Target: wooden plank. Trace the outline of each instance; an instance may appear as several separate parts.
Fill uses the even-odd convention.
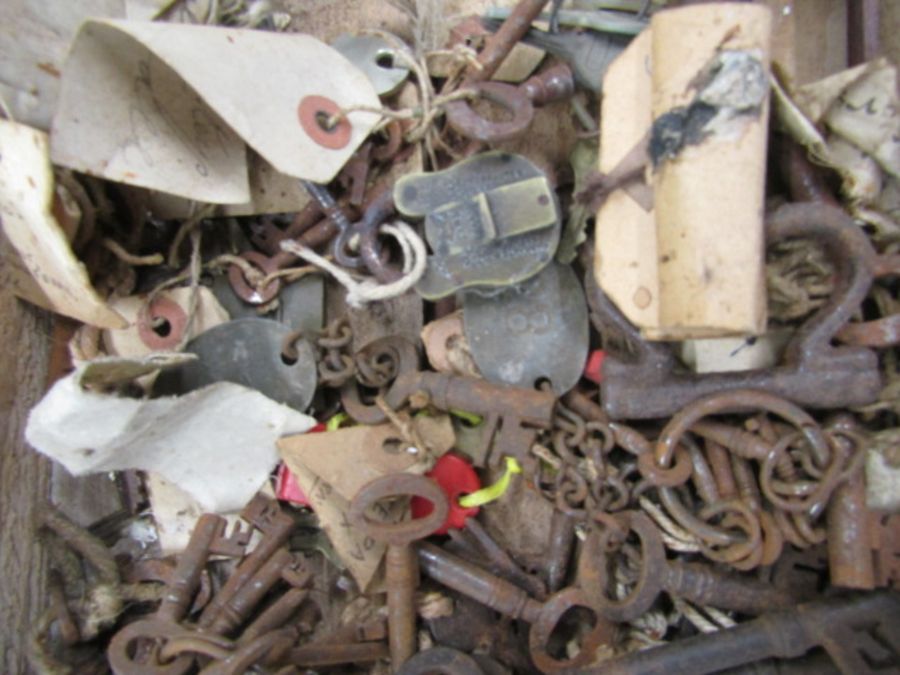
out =
[[[800,86],[820,79],[844,69],[847,64],[847,0],[763,0],[772,11],[773,24],[772,45],[772,60],[779,65],[789,87]]]
[[[28,672],[26,652],[28,632],[44,605],[46,562],[35,528],[38,510],[46,504],[52,463],[25,445],[23,433],[28,411],[44,391],[48,358],[47,344],[51,324],[49,314],[19,301],[12,295],[5,268],[0,273],[0,365],[0,456],[0,575],[4,582],[0,583],[0,671],[7,673]]]

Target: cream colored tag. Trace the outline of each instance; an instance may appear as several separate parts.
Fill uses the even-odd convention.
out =
[[[595,274],[603,290],[647,339],[667,340],[761,334],[766,325],[763,248],[763,208],[768,120],[768,60],[771,17],[768,9],[759,5],[710,3],[662,11],[654,15],[649,29],[640,35],[611,66],[604,80],[599,169],[609,175],[644,138],[650,138],[646,179],[654,188],[654,209],[648,213],[622,188],[612,191],[597,214]]]
[[[0,120],[0,217],[5,234],[21,258],[22,264],[36,281],[52,310],[91,325],[106,328],[120,328],[127,325],[125,320],[108,306],[92,286],[86,270],[73,254],[66,236],[53,215],[54,180],[48,154],[48,139],[44,132],[6,120]],[[40,300],[39,294],[29,291],[26,284],[17,284],[17,290],[24,289],[23,298]]]
[[[110,179],[211,203],[239,204],[251,201],[246,146],[251,147],[277,171],[290,176],[327,184],[337,173],[379,120],[377,113],[349,112],[346,136],[340,124],[332,134],[301,124],[301,109],[314,120],[318,111],[326,118],[339,109],[359,105],[377,107],[380,103],[368,78],[337,51],[310,36],[243,29],[133,21],[87,21],[77,35],[64,70],[58,110],[53,123],[53,162]]]
[[[104,331],[104,344],[109,354],[127,357],[139,357],[164,348],[153,342],[149,343],[143,339],[139,325],[139,313],[146,301],[146,296],[130,296],[114,299],[110,305],[129,322],[125,329]],[[229,316],[211,291],[203,286],[197,289],[197,303],[194,318],[190,325],[190,339],[213,327],[229,320]],[[162,301],[175,304],[180,310],[186,326],[190,304],[191,288],[181,287],[162,292],[158,296]],[[183,332],[166,335],[174,344],[165,348],[173,349],[183,339]]]

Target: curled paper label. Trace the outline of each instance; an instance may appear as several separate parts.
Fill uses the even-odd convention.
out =
[[[86,269],[73,253],[65,233],[54,215],[54,179],[49,159],[47,135],[42,131],[6,120],[0,120],[0,216],[4,233],[20,259],[9,256],[14,292],[35,304],[94,326],[106,328],[121,328],[127,325],[125,319],[108,306],[93,287]],[[28,275],[36,284],[28,283]]]
[[[64,69],[59,103],[52,130],[52,158],[55,163],[109,179],[211,203],[234,204],[251,201],[247,154],[248,145],[279,173],[326,184],[334,177],[380,119],[374,112],[351,112],[331,130],[320,127],[335,112],[355,106],[377,107],[380,101],[367,77],[336,50],[309,36],[217,27],[116,20],[86,21],[76,37]]]

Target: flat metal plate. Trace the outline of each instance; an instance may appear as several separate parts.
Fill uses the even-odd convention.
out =
[[[561,394],[572,388],[578,381],[583,371],[589,348],[588,312],[583,290],[574,271],[569,267],[553,262],[528,281],[488,297],[469,289],[463,293],[464,322],[465,335],[477,366],[486,379],[500,383],[530,388],[545,379],[550,381],[554,393]]]
[[[365,74],[371,82],[379,96],[384,96],[396,91],[409,75],[409,68],[397,65],[399,60],[395,55],[395,50],[387,40],[375,35],[344,35],[337,37],[330,45],[342,54]]]
[[[227,381],[255,389],[273,400],[301,411],[308,407],[315,392],[317,381],[315,356],[311,345],[305,340],[296,341],[298,357],[294,364],[283,362],[281,354],[283,341],[293,330],[278,322],[266,319],[251,318],[226,322],[204,332],[189,343],[184,351],[196,354],[198,359],[182,367],[162,372],[156,382],[155,393],[165,395],[182,394],[216,382]]]

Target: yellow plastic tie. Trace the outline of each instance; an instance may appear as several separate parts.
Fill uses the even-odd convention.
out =
[[[516,459],[511,457],[506,457],[506,468],[505,472],[498,481],[491,485],[459,498],[458,503],[464,508],[470,508],[484,505],[500,498],[504,495],[508,488],[513,474],[522,474],[522,468]]]
[[[462,420],[473,427],[480,425],[483,421],[483,417],[477,414],[457,409],[449,409],[450,414]]]
[[[343,422],[347,421],[350,417],[345,413],[338,413],[333,416],[327,420],[326,425],[326,431],[334,431],[340,428]]]

